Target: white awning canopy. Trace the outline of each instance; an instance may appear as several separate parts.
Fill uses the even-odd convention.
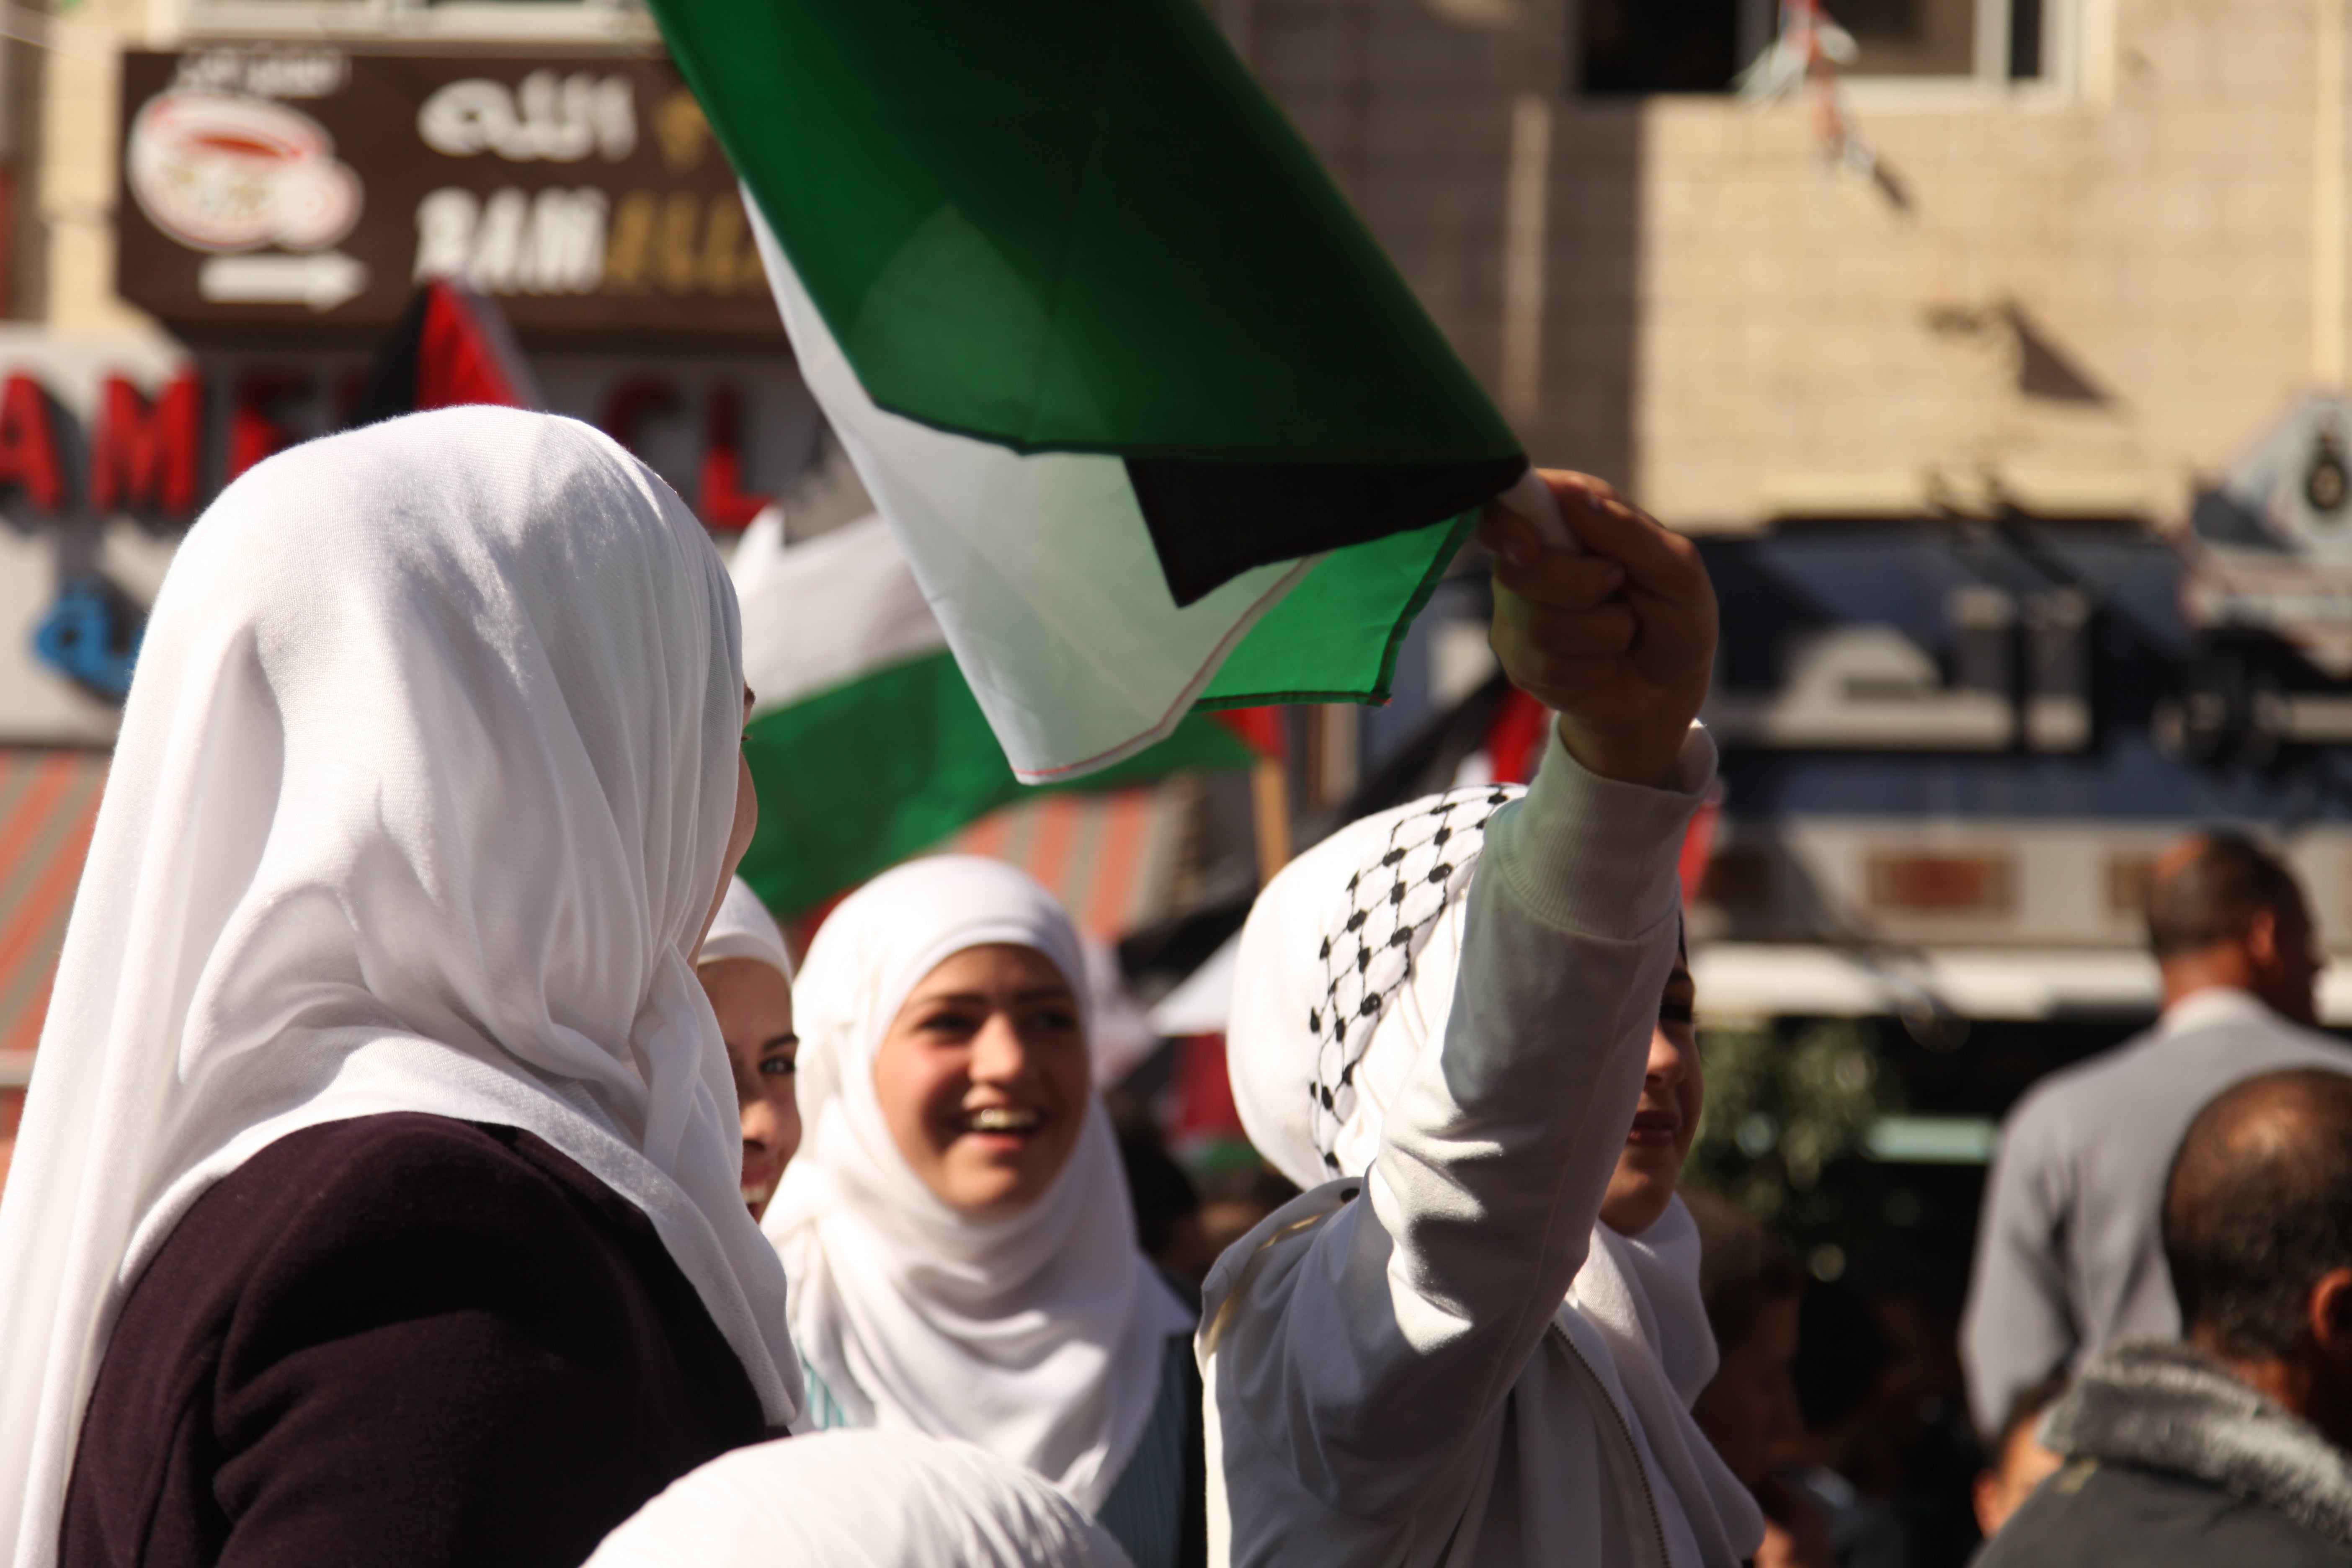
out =
[[[1941,1015],[1967,1019],[2036,1021],[2075,1016],[2153,1018],[2161,1006],[2157,966],[2145,952],[2131,950],[1979,949],[1877,950],[1812,945],[1716,942],[1699,946],[1693,961],[1702,1022],[1781,1016],[1868,1016]],[[1238,941],[1236,935],[1150,1011],[1153,1032],[1170,1037],[1222,1031],[1229,1006]],[[2352,970],[2338,969],[2323,975],[2319,1011],[2324,1024],[2352,1026]]]
[[[1694,956],[1699,1011],[1707,1020],[1784,1016],[1862,1016],[1940,1013],[1966,1019],[2044,1020],[2070,1016],[2153,1016],[2161,1009],[2161,985],[2150,956],[2137,950],[1981,949],[1878,950],[1720,942],[1702,946]],[[2328,1025],[2352,1026],[2352,972],[2334,969],[2322,976],[2320,1018]]]
[[[2129,951],[1997,950],[1958,949],[1899,951],[1721,942],[1702,945],[1694,955],[1699,1012],[1709,1018],[1795,1016],[1860,1016],[1942,1014],[1965,1018],[2033,1020],[2074,1014],[2152,1016],[2159,1008],[2160,989],[2155,963],[2143,952]]]

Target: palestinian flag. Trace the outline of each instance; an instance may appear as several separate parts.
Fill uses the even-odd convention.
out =
[[[497,303],[454,279],[436,277],[419,287],[381,348],[350,414],[353,428],[403,414],[448,406],[486,404],[530,408],[545,406],[535,380]]]
[[[782,543],[780,511],[771,508],[751,523],[730,563],[742,607],[745,674],[755,701],[744,744],[761,805],[759,829],[740,869],[770,908],[789,919],[921,849],[1024,794],[947,645],[944,633],[881,517],[871,514],[794,547]],[[1240,738],[1244,714],[1189,716],[1167,738],[1087,784],[1132,783],[1186,767],[1247,767],[1258,754]]]
[[[1192,708],[1387,698],[1397,644],[1482,504],[1526,468],[1517,441],[1299,140],[1234,56],[1197,0],[1012,0],[986,6],[937,0],[653,0],[670,47],[742,179],[770,276],[804,376],[895,534],[1015,773],[1034,783],[1110,766],[1171,734]]]

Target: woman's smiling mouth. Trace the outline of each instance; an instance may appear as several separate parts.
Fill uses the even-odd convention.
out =
[[[1644,1109],[1636,1112],[1627,1137],[1628,1144],[1639,1147],[1673,1147],[1679,1130],[1679,1119],[1668,1111]]]
[[[1017,1136],[1024,1136],[1041,1130],[1045,1119],[1037,1110],[1024,1108],[998,1106],[982,1108],[966,1112],[956,1120],[955,1125],[960,1132]]]

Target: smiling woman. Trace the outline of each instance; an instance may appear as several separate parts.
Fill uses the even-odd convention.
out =
[[[992,942],[953,953],[918,984],[886,1033],[874,1066],[877,1098],[898,1151],[933,1195],[969,1220],[1009,1220],[1042,1198],[1071,1158],[1089,1101],[1089,1057],[1076,995],[1054,961],[1034,947]]]
[[[809,1136],[765,1219],[793,1281],[791,1316],[818,1425],[911,1430],[971,1441],[1034,1469],[1097,1519],[1143,1568],[1202,1561],[1206,1552],[1199,1385],[1188,1343],[1192,1319],[1139,1248],[1115,1138],[1090,1083],[1081,950],[1066,911],[1027,876],[996,860],[949,855],[919,860],[877,878],[835,910],[813,943],[794,996],[803,1041],[798,1086]]]

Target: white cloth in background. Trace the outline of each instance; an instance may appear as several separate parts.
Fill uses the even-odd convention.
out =
[[[855,1424],[967,1439],[1035,1469],[1091,1512],[1101,1507],[1140,1439],[1159,1391],[1168,1338],[1186,1331],[1192,1321],[1139,1249],[1122,1165],[1107,1114],[1090,1095],[1078,1143],[1055,1184],[1030,1209],[1005,1220],[976,1223],[946,1206],[907,1164],[882,1117],[871,1067],[885,1033],[912,988],[951,954],[992,942],[1024,945],[1045,954],[1071,984],[1084,1021],[1092,1022],[1082,953],[1067,915],[1045,889],[1008,864],[972,856],[923,858],[877,878],[835,908],[814,937],[795,989],[795,1022],[802,1038],[797,1087],[808,1135],[764,1220],[793,1283],[792,1328],[799,1350]]]
[[[540,1136],[643,1210],[744,1364],[771,1423],[797,1415],[801,1379],[784,1333],[784,1275],[742,1207],[732,1075],[689,958],[713,895],[733,815],[741,700],[735,603],[719,561],[690,512],[652,471],[584,424],[509,409],[463,408],[413,416],[294,447],[239,478],[190,531],[154,605],[67,937],[0,1217],[0,1524],[19,1568],[50,1564],[78,1429],[112,1321],[128,1288],[198,1194],[273,1141],[304,1126],[408,1110],[517,1127]]]
[[[789,984],[795,973],[780,928],[755,891],[740,876],[733,879],[698,952],[697,964],[731,959],[747,959],[764,963],[779,972]]]
[[[1646,789],[1594,777],[1549,738],[1547,759],[1522,801],[1496,800],[1489,785],[1354,823],[1291,863],[1263,893],[1241,938],[1227,1048],[1237,1103],[1253,1142],[1307,1191],[1225,1252],[1207,1281],[1199,1345],[1207,1393],[1212,1561],[1241,1564],[1574,1563],[1733,1568],[1761,1541],[1762,1516],[1689,1417],[1687,1405],[1715,1371],[1715,1348],[1698,1297],[1696,1232],[1679,1201],[1641,1237],[1618,1237],[1596,1217],[1633,1116],[1678,930],[1675,863],[1685,825],[1713,774],[1713,747],[1695,727],[1674,790]],[[1332,1027],[1333,1003],[1373,1023],[1368,1037]]]
[[[1129,1558],[1111,1536],[1034,1471],[973,1445],[903,1431],[835,1430],[740,1448],[700,1467],[670,1485],[607,1537],[586,1568],[1128,1568]]]

